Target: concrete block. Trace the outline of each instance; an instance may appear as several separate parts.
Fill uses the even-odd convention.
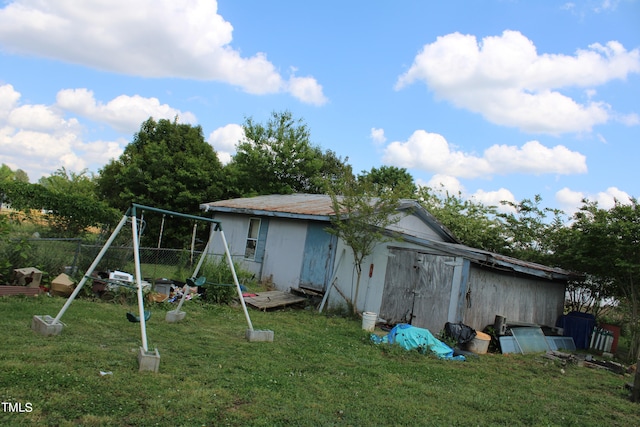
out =
[[[145,351],[143,347],[139,347],[138,358],[139,368],[139,372],[150,371],[156,373],[159,371],[160,357],[159,353],[157,349],[153,350]]]
[[[179,311],[173,310],[167,312],[165,318],[166,321],[172,323],[178,322],[184,319],[186,314],[184,311]]]
[[[52,324],[54,318],[48,315],[40,316],[34,315],[32,319],[31,329],[35,331],[44,336],[50,336],[59,335],[63,329],[65,325],[61,322],[55,323],[57,324]]]
[[[245,334],[246,338],[249,342],[273,342],[274,338],[274,332],[270,330],[252,330],[248,329]]]

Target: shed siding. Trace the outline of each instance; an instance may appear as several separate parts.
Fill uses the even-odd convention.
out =
[[[390,254],[387,266],[383,297],[379,315],[390,323],[409,323],[415,326],[428,329],[434,333],[438,333],[449,319],[449,314],[452,291],[457,294],[458,287],[453,285],[455,267],[461,263],[456,262],[454,257],[429,254],[412,250],[390,249]]]
[[[299,284],[307,230],[307,221],[271,218],[269,224],[264,259],[260,279],[264,281],[272,280],[277,290],[287,291],[291,288],[297,288]]]
[[[496,315],[504,316],[507,320],[551,326],[555,325],[557,318],[563,313],[564,295],[565,289],[564,285],[559,283],[540,279],[529,278],[482,268],[472,264],[469,275],[468,292],[464,302],[464,323],[476,329],[482,330],[488,325],[493,325]]]
[[[391,230],[399,232],[423,239],[435,241],[443,241],[442,237],[435,232],[435,231],[419,218],[414,215],[406,215],[397,223],[388,227]]]

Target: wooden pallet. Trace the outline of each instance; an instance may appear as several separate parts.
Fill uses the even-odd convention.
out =
[[[266,310],[271,308],[282,307],[307,301],[305,297],[297,296],[288,292],[278,291],[267,291],[257,293],[250,296],[245,296],[244,300],[246,304],[258,309]]]
[[[0,297],[5,296],[19,295],[36,296],[42,291],[39,287],[35,287],[19,286],[0,285]]]

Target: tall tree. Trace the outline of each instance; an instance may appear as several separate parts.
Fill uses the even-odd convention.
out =
[[[359,180],[348,174],[339,184],[334,186],[330,192],[334,213],[331,222],[332,226],[326,230],[342,239],[351,249],[354,257],[354,264],[356,272],[356,283],[352,293],[351,306],[354,315],[358,312],[357,303],[364,259],[371,255],[377,244],[394,238],[384,232],[386,228],[398,222],[402,218],[398,215],[399,196],[391,190],[379,194],[376,187],[369,180]]]
[[[97,182],[98,194],[120,211],[126,211],[133,203],[137,203],[187,214],[198,214],[200,203],[218,200],[224,193],[224,188],[222,166],[214,149],[204,139],[201,127],[177,123],[177,119],[173,121],[162,119],[158,121],[150,118],[142,124],[140,129],[119,159],[110,161],[100,172]],[[175,218],[165,234],[167,245],[181,245],[190,241],[190,222]],[[161,218],[158,215],[147,217],[147,230],[152,229],[155,237],[151,232],[147,234],[147,243],[157,240],[161,224]]]
[[[420,203],[464,244],[468,246],[498,253],[507,253],[507,244],[502,233],[503,225],[498,216],[497,206],[488,206],[478,201],[463,198],[460,193],[456,194],[435,192],[430,187],[420,187],[417,192],[417,196]]]
[[[117,212],[105,203],[84,195],[65,192],[53,191],[40,184],[34,184],[17,181],[0,182],[0,192],[5,195],[5,201],[14,209],[29,213],[30,210],[45,211],[45,216],[52,230],[53,237],[79,237],[90,227],[99,227],[111,224],[117,219]]]
[[[49,176],[40,178],[38,182],[39,184],[53,192],[62,193],[83,195],[89,198],[97,198],[95,177],[86,169],[78,173],[71,171],[67,171],[65,167],[61,167]]]
[[[555,235],[565,226],[566,218],[563,211],[556,209],[540,207],[542,200],[541,195],[536,195],[533,200],[525,199],[518,203],[504,201],[503,204],[512,207],[515,212],[497,214],[504,223],[503,232],[504,240],[508,242],[507,255],[534,262],[551,265],[557,265],[553,251],[553,240]]]
[[[3,163],[0,167],[0,182],[5,184],[13,182],[21,182],[28,183],[29,179],[27,173],[20,169],[14,171],[7,165]],[[4,192],[0,192],[0,210],[5,202],[6,196]]]
[[[226,168],[232,190],[236,196],[248,196],[270,194],[311,193],[325,193],[325,182],[335,180],[350,169],[335,153],[330,151],[324,152],[317,146],[310,143],[310,131],[302,119],[294,119],[289,111],[271,113],[271,117],[266,124],[257,123],[251,118],[247,118],[243,126],[245,137],[237,146],[236,153]]]
[[[401,198],[415,198],[417,190],[413,177],[405,168],[400,168],[393,166],[388,166],[384,165],[379,168],[372,167],[370,171],[364,171],[359,175],[358,179],[365,179],[370,182],[375,192],[380,195],[386,192],[392,192]]]

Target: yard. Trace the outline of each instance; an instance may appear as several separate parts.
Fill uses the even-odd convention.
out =
[[[161,357],[159,373],[139,372],[135,353],[140,343],[139,324],[127,322],[125,314],[134,307],[83,299],[75,300],[61,320],[67,325],[60,336],[43,337],[30,330],[31,316],[47,314],[55,316],[64,303],[62,297],[0,297],[0,311],[3,315],[3,342],[0,354],[0,398],[4,407],[0,414],[0,425],[83,425],[87,426],[130,425],[192,426],[199,425],[438,425],[552,425],[565,426],[640,425],[640,407],[630,402],[624,384],[633,381],[632,376],[548,360],[540,354],[523,356],[488,354],[462,362],[440,360],[432,356],[373,344],[359,321],[298,308],[267,312],[250,310],[254,328],[274,330],[274,342],[249,342],[243,337],[247,326],[240,306],[212,305],[191,301],[185,302],[186,319],[179,323],[165,323],[164,314],[170,307],[166,303],[154,305],[147,326],[150,348],[158,347]]]

